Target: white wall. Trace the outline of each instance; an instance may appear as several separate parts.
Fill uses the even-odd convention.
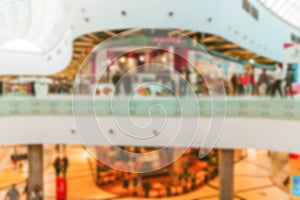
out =
[[[300,153],[299,136],[300,125],[298,121],[252,118],[227,118],[220,139],[216,145],[216,148],[249,148],[266,149],[290,152]],[[77,133],[73,134],[71,130],[76,127],[72,117],[52,117],[54,116],[34,117],[29,116],[19,117],[12,116],[0,118],[0,145],[21,144],[39,143],[48,144],[60,143],[75,144],[82,144]],[[177,130],[175,124],[179,124],[179,118],[172,118],[169,123],[164,128],[162,133],[152,139],[139,141],[132,139],[121,133],[116,126],[112,118],[100,118],[103,122],[101,126],[105,133],[115,144],[126,145],[163,146],[172,138]],[[110,144],[101,133],[96,138],[92,131],[88,132],[80,133],[81,138],[84,138],[85,144],[92,145],[108,145]],[[209,118],[200,118],[201,125],[198,131],[198,137],[191,146],[198,147],[201,143],[209,124]],[[191,132],[187,131],[183,135],[188,138],[192,137]],[[171,146],[184,146],[182,141]],[[137,120],[143,121],[148,120],[148,118],[137,118]],[[109,129],[114,130],[114,134],[107,134]],[[83,118],[80,120],[85,120],[89,118]]]

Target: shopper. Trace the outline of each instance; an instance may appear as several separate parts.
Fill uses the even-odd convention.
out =
[[[240,73],[239,76],[237,78],[238,94],[241,95],[244,93],[243,82],[243,77]]]
[[[113,75],[112,80],[112,81],[115,87],[115,95],[119,95],[120,93],[120,85],[121,83],[119,82],[121,78],[121,73],[118,71]]]
[[[128,73],[124,73],[122,77],[123,87],[124,85],[124,90],[126,95],[130,95],[132,91],[132,78],[130,72],[126,72]]]
[[[243,84],[244,90],[244,94],[247,95],[247,94],[252,95],[253,88],[254,82],[254,78],[253,74],[249,72],[245,72],[243,78]]]
[[[61,158],[59,157],[57,157],[54,162],[53,165],[53,166],[55,170],[56,177],[58,177],[60,175],[61,171]]]
[[[66,173],[69,165],[69,161],[67,157],[65,155],[62,160],[62,167],[63,177],[66,177]]]
[[[30,198],[30,200],[43,200],[43,192],[40,186],[39,185],[35,185],[32,191]]]
[[[185,68],[187,67],[182,66],[180,70],[181,78],[180,76],[179,83],[179,95],[181,96],[185,96],[187,93],[187,89],[189,81],[189,76],[190,72]]]
[[[20,194],[17,188],[16,189],[16,184],[13,184],[11,188],[7,193],[5,197],[5,200],[19,200],[20,198]]]
[[[236,95],[238,90],[237,77],[235,73],[234,73],[231,78],[232,92],[233,95]]]
[[[259,91],[261,86],[263,86],[264,90],[264,94],[266,95],[270,94],[271,86],[270,81],[270,77],[267,75],[266,70],[265,68],[262,68],[262,72],[259,76],[257,84],[257,92],[260,96],[261,92]]]
[[[284,88],[285,94],[286,97],[287,95],[287,88],[290,96],[291,95],[292,98],[293,96],[293,94],[292,85],[294,81],[294,71],[290,63],[287,70],[286,78],[285,79],[286,83]]]
[[[274,78],[273,76],[274,82],[272,88],[271,96],[274,97],[276,93],[277,90],[282,98],[283,96],[281,85],[283,77],[283,73],[282,66],[280,63],[277,63],[276,66],[276,70],[274,74]]]
[[[203,87],[204,81],[202,75],[199,73],[198,72],[196,83],[196,94],[199,95],[203,93]]]

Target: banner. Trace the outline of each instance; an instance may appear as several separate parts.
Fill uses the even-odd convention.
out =
[[[59,200],[66,200],[67,198],[67,187],[65,178],[61,177],[57,177],[56,182],[56,199]]]
[[[300,73],[299,67],[300,63],[300,45],[295,43],[285,43],[284,46],[284,58],[283,58],[285,69],[284,67],[285,71],[287,67],[289,64],[292,68],[294,72],[294,82],[292,86],[292,91],[293,89],[294,94],[300,94],[300,85],[299,81]]]

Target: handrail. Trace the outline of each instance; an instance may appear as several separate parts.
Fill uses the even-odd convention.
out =
[[[226,117],[251,117],[268,118],[289,119],[300,120],[300,100],[296,99],[279,99],[244,97],[234,97],[226,99]],[[176,99],[171,97],[164,98],[143,98],[137,99],[130,103],[130,108],[126,107],[120,106],[112,112],[111,103],[110,99],[101,98],[95,100],[95,105],[93,101],[85,98],[79,99],[83,103],[77,108],[76,113],[82,115],[90,115],[96,113],[97,116],[105,116],[120,115],[127,114],[129,109],[131,116],[148,116],[150,108],[154,105],[162,105],[167,112],[167,116],[175,117],[178,116],[197,116],[199,112],[195,112],[191,109],[183,110],[182,112]],[[52,115],[59,116],[68,116],[73,115],[72,100],[71,98],[53,98],[44,99],[26,98],[6,99],[0,99],[0,117],[11,116],[25,116],[29,115],[42,116]],[[211,103],[210,98],[204,97],[200,97],[198,100],[198,107],[200,111],[200,117],[211,117]],[[127,103],[127,99],[117,99],[121,103]],[[156,114],[154,110],[154,115],[161,115],[159,111]],[[188,99],[181,101],[188,103]]]

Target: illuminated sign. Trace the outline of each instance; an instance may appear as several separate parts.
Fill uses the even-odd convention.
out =
[[[181,39],[177,38],[165,37],[129,37],[128,40],[129,43],[134,44],[139,44],[150,43],[154,43],[171,44],[181,44]]]

